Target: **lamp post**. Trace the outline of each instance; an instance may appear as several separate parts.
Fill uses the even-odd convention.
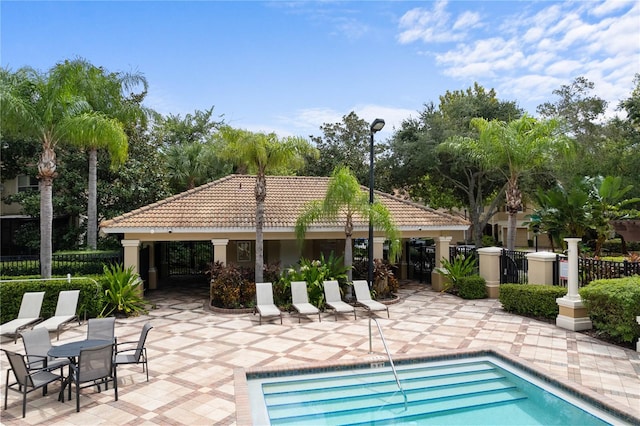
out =
[[[370,125],[370,162],[369,185],[369,199],[370,207],[373,205],[374,199],[374,134],[379,131],[384,127],[385,123],[383,119],[376,118]],[[371,213],[369,217],[368,253],[368,275],[369,287],[373,288],[373,272],[374,268],[373,259],[373,225],[371,219]]]

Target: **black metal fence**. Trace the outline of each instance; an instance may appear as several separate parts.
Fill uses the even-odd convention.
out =
[[[640,262],[631,262],[624,260],[620,262],[588,258],[578,258],[578,286],[582,287],[587,285],[592,281],[600,279],[605,279],[618,278],[635,275],[640,275]],[[566,286],[566,272],[563,272],[563,265],[568,265],[566,256],[557,255],[554,267],[554,285]]]
[[[528,260],[526,256],[528,252],[503,249],[500,257],[501,279],[500,283],[525,284],[528,282]]]
[[[103,266],[107,264],[122,263],[123,259],[123,255],[122,251],[113,251],[115,252],[97,253],[79,253],[57,254],[52,254],[52,275],[64,275],[68,274],[77,275],[93,275],[103,273]],[[0,275],[5,276],[16,276],[39,275],[41,271],[40,259],[38,255],[18,255],[16,256],[0,256]]]

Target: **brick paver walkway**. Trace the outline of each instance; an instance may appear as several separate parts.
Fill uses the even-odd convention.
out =
[[[354,359],[369,356],[368,319],[359,308],[357,320],[345,315],[335,322],[332,314],[323,314],[322,323],[312,317],[299,324],[296,317],[286,314],[283,326],[276,319],[258,324],[258,317],[251,314],[219,314],[204,308],[208,300],[207,289],[185,288],[181,290],[157,290],[147,296],[155,305],[148,315],[116,320],[116,335],[119,341],[137,340],[142,324],[149,320],[153,325],[147,343],[150,367],[150,381],[146,382],[140,366],[126,366],[118,368],[119,400],[114,402],[113,389],[98,394],[92,388],[81,391],[81,412],[76,414],[74,402],[58,403],[56,386],[52,386],[50,395],[43,397],[37,391],[28,396],[26,419],[21,418],[21,395],[10,392],[8,409],[2,411],[1,421],[6,425],[55,424],[66,425],[145,425],[223,425],[236,424],[236,408],[234,390],[234,369],[301,364]],[[640,417],[640,353],[602,342],[580,333],[571,332],[547,323],[505,313],[497,300],[465,301],[451,295],[434,292],[428,286],[415,283],[403,283],[399,291],[401,301],[390,306],[391,319],[381,314],[379,320],[392,354],[424,355],[459,349],[496,348],[521,358],[549,374],[589,388]],[[86,335],[86,323],[63,332],[59,343],[81,339]],[[23,352],[22,344],[3,339],[2,348]],[[3,354],[1,378],[3,397],[7,361]],[[374,343],[374,352],[384,353],[380,341]]]

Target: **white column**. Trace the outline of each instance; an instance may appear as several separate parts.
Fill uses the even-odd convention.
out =
[[[219,261],[225,266],[227,262],[227,246],[230,240],[226,239],[212,239],[211,241],[214,247],[214,262]]]
[[[566,298],[573,300],[581,300],[578,291],[578,252],[578,248],[577,244],[583,239],[580,238],[567,238],[563,239],[568,243],[568,277],[567,288],[568,290]]]
[[[578,292],[578,249],[577,245],[581,238],[565,238],[568,244],[568,272],[567,295],[561,298],[556,299],[559,309],[559,314],[556,320],[556,326],[574,331],[586,330],[592,328],[592,324],[585,307]]]
[[[383,258],[383,245],[386,240],[386,238],[382,237],[374,237],[373,242],[373,258],[382,260]]]
[[[436,246],[435,249],[435,260],[436,266],[433,270],[431,274],[432,289],[435,291],[442,291],[444,287],[445,278],[440,274],[436,272],[436,268],[441,268],[442,266],[442,258],[449,260],[449,245],[452,239],[452,236],[443,236],[435,239]]]
[[[124,248],[124,267],[125,269],[133,266],[133,272],[139,273],[139,252],[140,240],[126,240],[122,239],[121,243]]]

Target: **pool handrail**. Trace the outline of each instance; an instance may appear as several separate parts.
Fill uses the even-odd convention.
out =
[[[383,346],[388,357],[391,368],[395,378],[396,383],[399,389],[403,396],[404,400],[404,406],[405,412],[407,409],[407,397],[405,392],[401,384],[393,361],[384,337],[381,327],[376,318],[369,316],[369,354],[373,353],[372,348],[372,339],[371,322],[372,320],[376,323]]]

